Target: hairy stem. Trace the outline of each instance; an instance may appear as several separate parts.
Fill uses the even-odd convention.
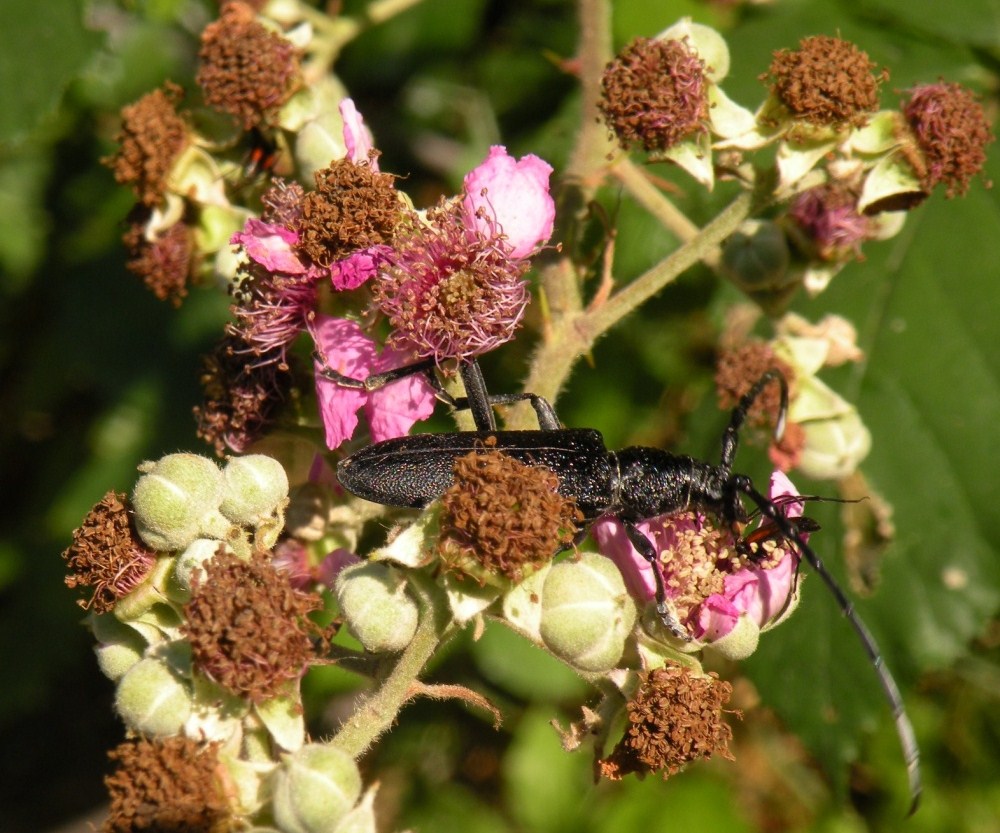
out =
[[[420,604],[420,617],[414,638],[400,656],[377,690],[364,701],[341,727],[331,742],[355,758],[359,756],[393,725],[401,709],[417,690],[416,681],[425,664],[450,634],[447,604],[442,593],[429,582],[423,582],[414,572],[411,583]]]

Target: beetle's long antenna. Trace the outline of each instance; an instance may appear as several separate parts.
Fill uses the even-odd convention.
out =
[[[757,491],[747,477],[737,476],[733,478],[735,487],[753,501],[764,515],[778,527],[784,537],[791,542],[829,588],[841,610],[856,632],[877,674],[887,701],[892,711],[907,770],[911,801],[909,815],[917,810],[922,789],[919,749],[912,724],[908,716],[898,687],[890,671],[884,663],[880,649],[875,639],[855,610],[853,603],[827,569],[817,554],[803,540],[793,524],[776,506],[773,502]]]
[[[783,435],[787,418],[788,404],[788,385],[782,373],[774,368],[765,372],[740,400],[734,409],[729,424],[723,433],[722,442],[722,453],[720,467],[727,475],[731,472],[737,449],[739,431],[746,419],[748,412],[767,385],[773,381],[778,382],[780,389],[780,403],[775,426],[774,437],[778,441]]]

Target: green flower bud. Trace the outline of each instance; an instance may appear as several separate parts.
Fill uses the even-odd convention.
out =
[[[287,474],[281,464],[271,457],[256,454],[231,459],[223,470],[224,494],[220,509],[221,513],[234,523],[246,526],[253,526],[272,517],[281,507],[288,497],[289,485]]]
[[[343,570],[336,581],[336,595],[349,630],[369,652],[376,653],[400,651],[410,643],[416,630],[419,611],[416,603],[408,592],[405,578],[394,568],[380,562],[366,562]]]
[[[168,455],[156,462],[143,464],[139,469],[145,472],[136,484],[132,496],[137,531],[145,543],[154,550],[171,551],[182,549],[197,537],[202,529],[205,516],[216,512],[223,497],[223,482],[222,473],[214,462],[199,455],[180,453]]]
[[[176,673],[162,659],[148,658],[137,662],[122,678],[116,691],[115,702],[116,709],[128,727],[145,735],[156,736],[167,736],[179,733],[190,716],[192,707],[192,696],[188,687]]]
[[[871,436],[856,410],[852,409],[832,419],[803,423],[805,441],[798,468],[806,476],[817,479],[841,479],[853,473],[871,449]]]
[[[204,564],[216,555],[221,545],[228,552],[232,552],[231,548],[214,539],[198,538],[191,542],[182,553],[177,556],[174,562],[174,568],[167,589],[171,599],[183,604],[191,599],[192,582],[195,577],[204,578]]]
[[[710,643],[706,647],[728,659],[736,661],[745,659],[755,652],[759,642],[760,628],[754,620],[748,615],[742,615],[737,619],[736,624],[728,634]]]
[[[584,553],[579,560],[567,560],[553,566],[546,577],[542,590],[541,636],[548,648],[559,657],[581,670],[598,672],[613,668],[621,658],[625,642],[636,620],[636,608],[626,589],[621,573],[610,559],[594,553]]]
[[[118,681],[135,665],[142,659],[145,651],[145,644],[139,635],[133,631],[134,639],[118,642],[113,642],[96,646],[95,651],[100,670],[112,681]]]
[[[285,833],[326,833],[333,830],[337,823],[345,817],[360,797],[362,786],[361,776],[353,759],[345,752],[334,746],[319,744],[309,744],[285,759],[272,775],[273,811],[276,824]]]

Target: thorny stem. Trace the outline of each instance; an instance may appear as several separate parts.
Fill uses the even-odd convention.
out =
[[[588,351],[600,336],[699,260],[710,258],[720,243],[737,229],[742,222],[759,211],[769,201],[771,193],[771,177],[762,176],[755,191],[741,193],[715,218],[697,234],[661,261],[613,295],[604,303],[583,311],[572,312],[559,316],[554,315],[550,325],[551,336],[540,345],[533,358],[531,369],[524,388],[553,402],[577,359]],[[531,415],[520,412],[512,416],[510,428],[531,428]]]
[[[414,637],[375,692],[361,703],[348,720],[338,730],[331,743],[356,759],[394,724],[401,709],[417,690],[416,683],[424,666],[450,634],[447,604],[440,590],[413,572],[410,585],[420,603],[420,616]]]

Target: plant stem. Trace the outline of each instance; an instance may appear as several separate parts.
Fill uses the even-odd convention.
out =
[[[554,317],[550,324],[550,334],[536,351],[524,389],[554,401],[577,359],[589,351],[600,336],[699,260],[711,257],[718,246],[748,218],[761,210],[771,200],[773,177],[765,176],[759,178],[757,186],[752,192],[742,192],[712,221],[672,253],[613,295],[604,303],[587,310]],[[510,428],[530,427],[530,416],[522,411],[513,415]]]
[[[414,572],[411,587],[419,597],[421,612],[416,633],[378,689],[361,704],[340,728],[331,742],[355,758],[361,755],[379,736],[390,728],[396,720],[398,713],[415,692],[415,684],[423,667],[449,634],[447,604],[441,592],[429,582],[422,582]]]

